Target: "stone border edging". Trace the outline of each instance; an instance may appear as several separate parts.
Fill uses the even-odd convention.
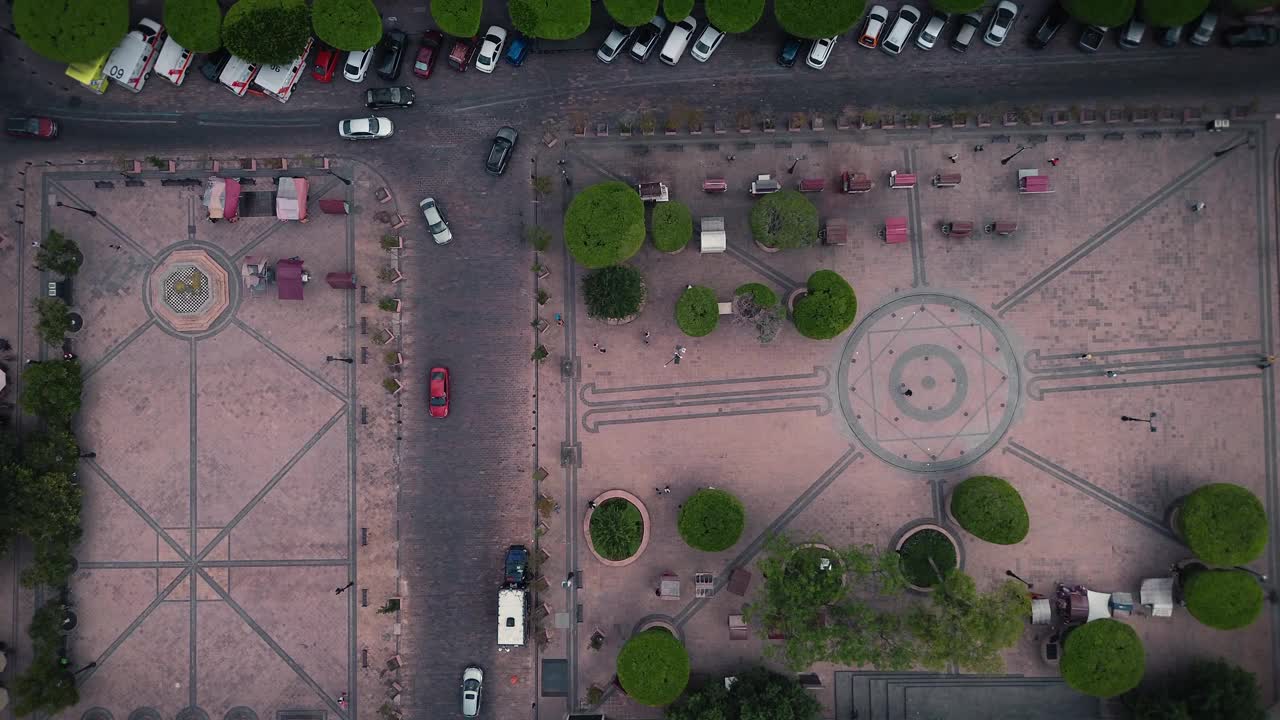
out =
[[[641,618],[634,626],[631,635],[627,638],[623,642],[646,630],[656,628],[661,628],[668,631],[683,644],[685,644],[685,638],[682,630],[670,616],[662,614],[652,614]]]
[[[899,552],[907,539],[922,530],[933,530],[939,532],[951,542],[956,551],[956,569],[963,570],[964,566],[964,549],[958,538],[946,528],[938,524],[934,519],[930,518],[911,522],[896,531],[893,546],[894,552]],[[936,588],[923,587],[912,584],[908,580],[907,584],[908,588],[916,592],[927,594],[932,593]]]
[[[617,498],[624,499],[638,509],[642,517],[643,527],[641,542],[636,552],[631,556],[625,559],[616,561],[606,559],[596,551],[591,541],[590,527],[591,519],[594,513],[594,508],[588,508],[583,521],[583,532],[587,547],[595,558],[604,565],[611,567],[622,567],[633,563],[642,555],[648,544],[651,532],[651,519],[643,502],[635,495],[623,490],[608,490],[595,497],[593,501],[597,507],[601,505],[608,500]]]

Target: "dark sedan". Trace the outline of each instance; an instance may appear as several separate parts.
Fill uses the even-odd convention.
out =
[[[801,40],[793,37],[787,39],[777,55],[777,62],[780,66],[788,68],[793,67],[797,59],[804,44]]]
[[[1223,43],[1230,47],[1262,47],[1273,46],[1280,42],[1280,30],[1273,26],[1255,24],[1230,30],[1223,35]]]
[[[376,71],[379,77],[387,81],[395,81],[399,76],[404,52],[407,42],[407,36],[403,31],[393,30],[384,35],[379,48],[379,58]]]
[[[508,164],[518,139],[518,132],[510,126],[503,126],[496,134],[487,157],[485,165],[486,172],[495,176],[502,175]]]
[[[407,86],[398,87],[387,87],[370,89],[366,93],[366,107],[370,109],[384,109],[409,108],[414,104],[415,94],[412,88]]]
[[[229,61],[231,56],[229,52],[224,49],[206,56],[205,61],[201,64],[200,69],[203,76],[211,82],[215,83],[219,82],[219,78],[223,70]]]
[[[58,123],[51,118],[39,116],[10,116],[5,121],[5,131],[9,136],[42,139],[52,139],[57,137],[59,130]]]
[[[1042,20],[1031,37],[1030,44],[1037,49],[1042,49],[1047,46],[1052,39],[1070,18],[1066,11],[1059,4],[1054,3],[1048,13]]]

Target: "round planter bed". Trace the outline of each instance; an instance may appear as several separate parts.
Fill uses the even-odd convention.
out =
[[[909,587],[917,592],[932,592],[940,582],[936,574],[940,572],[944,577],[950,570],[962,567],[960,545],[951,533],[942,527],[931,523],[923,523],[908,528],[900,537],[894,547],[902,559],[902,570]]]
[[[595,507],[588,509],[583,522],[583,532],[589,549],[600,562],[608,566],[619,567],[628,565],[636,561],[645,550],[649,541],[651,522],[646,508],[638,497],[626,491],[620,490],[609,490],[594,498]],[[610,559],[596,549],[592,536],[593,518],[611,501],[615,503],[625,503],[633,508],[642,526],[638,543],[633,553],[619,559]],[[604,512],[615,512],[612,508],[617,506],[612,506]],[[597,532],[602,529],[597,523]]]
[[[841,557],[829,546],[818,543],[809,543],[797,547],[788,561],[784,571],[787,576],[799,576],[803,573],[810,573],[815,579],[815,596],[821,599],[822,604],[829,604],[837,600],[843,594],[845,569]],[[831,563],[827,570],[822,569],[822,558],[828,559]]]

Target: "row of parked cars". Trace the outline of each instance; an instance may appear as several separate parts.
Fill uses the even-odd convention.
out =
[[[1174,47],[1180,44],[1185,36],[1188,44],[1205,47],[1211,43],[1219,21],[1218,13],[1210,8],[1192,23],[1168,28],[1153,29],[1152,33],[1157,44],[1166,47]],[[1280,43],[1280,29],[1269,25],[1247,24],[1227,30],[1222,36],[1222,42],[1229,47],[1263,47]],[[1071,18],[1060,5],[1055,4],[1037,26],[1030,38],[1031,45],[1038,49],[1046,47]],[[1133,49],[1141,46],[1149,29],[1143,20],[1135,16],[1118,30],[1117,45],[1125,49]],[[1098,52],[1110,30],[1107,26],[1085,25],[1076,43],[1080,49],[1087,52]]]

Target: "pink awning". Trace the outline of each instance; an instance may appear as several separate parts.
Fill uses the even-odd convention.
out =
[[[229,220],[233,220],[237,218],[238,214],[238,206],[240,197],[241,189],[240,183],[235,179],[227,178],[225,181],[225,186],[226,198],[225,196],[224,216]]]
[[[906,217],[890,217],[886,219],[885,228],[885,242],[889,244],[907,242],[908,238]]]
[[[303,300],[303,284],[302,280],[303,262],[298,259],[282,259],[277,262],[276,269],[276,279],[278,290],[278,298],[282,300]]]
[[[1050,192],[1050,188],[1049,177],[1044,175],[1037,175],[1025,177],[1020,180],[1020,191],[1027,193],[1039,193]]]

